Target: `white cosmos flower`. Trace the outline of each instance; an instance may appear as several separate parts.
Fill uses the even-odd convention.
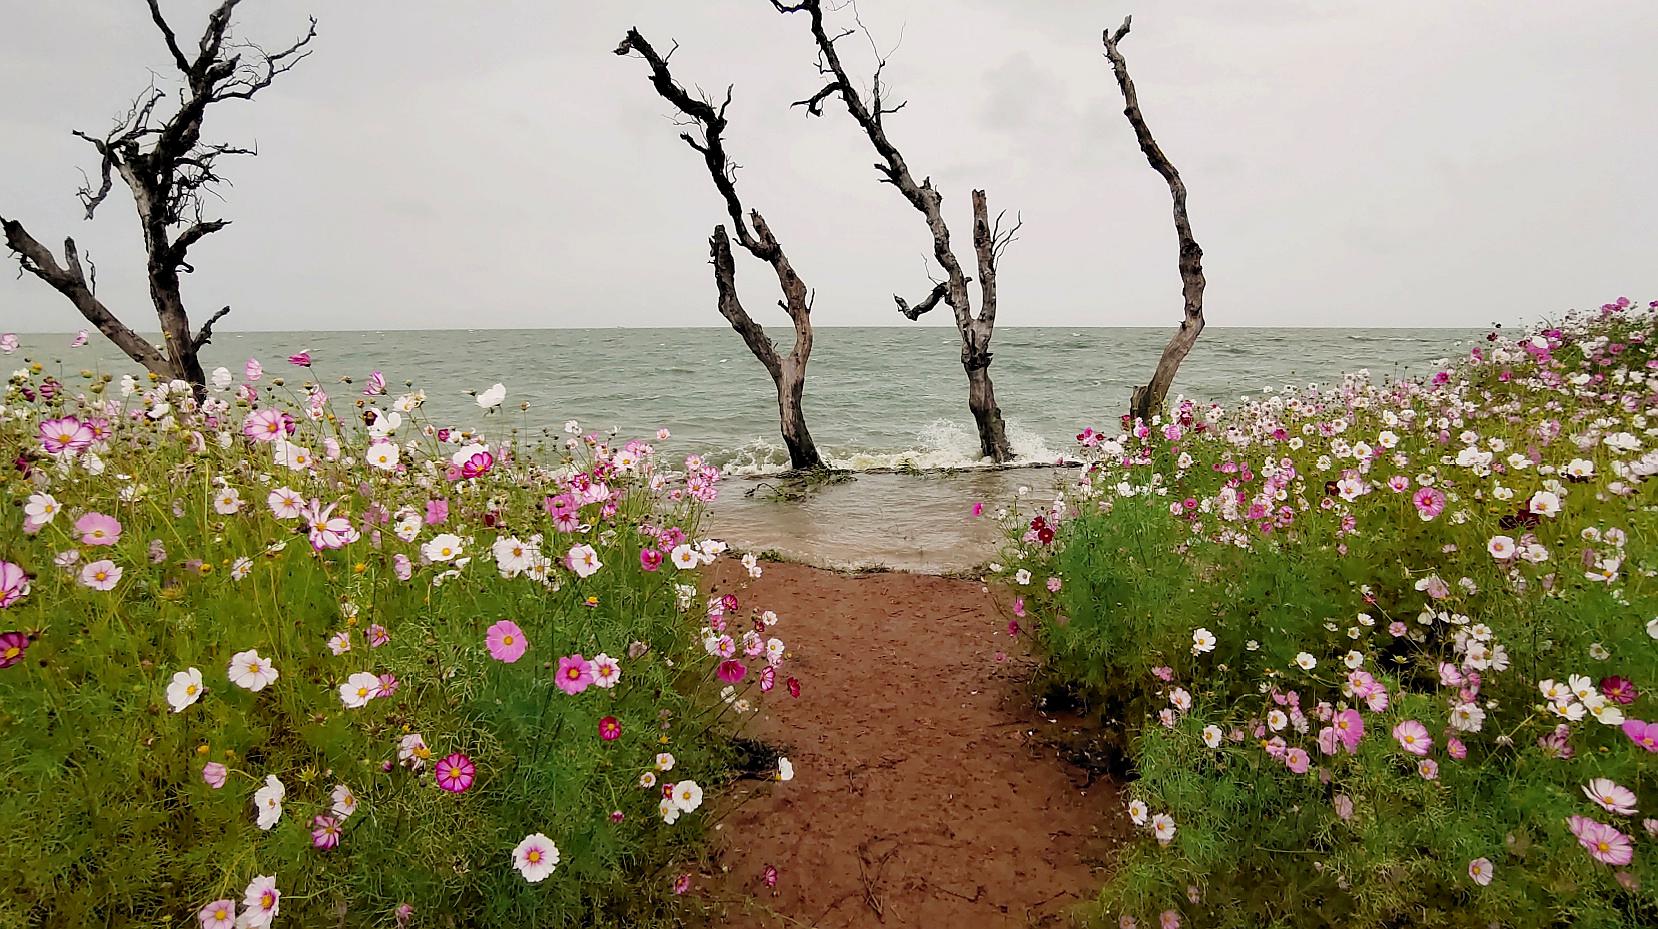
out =
[[[270,925],[279,911],[280,893],[276,887],[276,879],[274,875],[258,875],[246,886],[243,904],[245,909],[237,919],[237,929],[264,929]]]
[[[280,487],[271,491],[267,498],[267,504],[276,518],[284,520],[300,518],[306,502],[305,498],[294,490],[286,487]]]
[[[220,366],[214,369],[211,375],[210,383],[213,388],[220,391],[227,389],[233,381],[233,377],[228,368]]]
[[[181,712],[199,699],[204,689],[201,671],[193,666],[183,671],[176,672],[166,690],[166,698],[174,713]]]
[[[308,449],[294,443],[280,440],[273,444],[273,457],[276,464],[285,466],[294,471],[306,471],[314,465],[314,457]]]
[[[1127,809],[1132,821],[1137,825],[1145,825],[1148,820],[1148,809],[1145,803],[1138,799],[1133,799],[1127,804]]]
[[[1547,491],[1538,491],[1531,498],[1528,505],[1530,512],[1539,515],[1553,517],[1560,512],[1561,506],[1559,497],[1554,493]]]
[[[545,834],[535,833],[527,836],[513,849],[512,856],[513,865],[528,883],[537,883],[549,876],[560,862],[560,854],[555,844]]]
[[[602,567],[596,551],[591,546],[583,544],[574,546],[568,551],[567,564],[578,576],[583,578],[590,577]]]
[[[503,402],[507,392],[503,383],[497,383],[476,395],[476,402],[480,407],[487,410],[498,406]]]
[[[675,547],[670,554],[670,559],[677,568],[684,570],[695,568],[700,564],[700,558],[698,552],[688,544],[682,544]]]
[[[371,672],[358,672],[351,675],[339,688],[340,697],[346,708],[361,708],[373,699],[379,688],[379,677]]]
[[[1281,710],[1275,709],[1270,711],[1267,717],[1267,724],[1270,729],[1275,732],[1281,731],[1289,724],[1289,717]]]
[[[1582,788],[1583,792],[1590,800],[1609,812],[1627,816],[1635,815],[1637,807],[1637,799],[1634,793],[1609,779],[1603,778],[1596,778],[1591,780]]]
[[[1169,845],[1176,833],[1176,825],[1172,817],[1166,814],[1158,814],[1152,817],[1151,822],[1153,833],[1160,845]]]
[[[354,813],[357,808],[358,802],[354,794],[348,786],[343,784],[335,784],[331,794],[332,800],[331,811],[342,819],[347,818]]]
[[[235,685],[251,691],[259,691],[275,681],[279,675],[272,662],[268,659],[261,657],[255,649],[236,653],[232,658],[227,670],[228,677]]]
[[[682,811],[672,798],[664,797],[659,801],[659,813],[662,817],[665,825],[673,825],[680,816]]]
[[[253,802],[256,810],[257,824],[260,829],[269,831],[282,816],[285,787],[275,775],[267,775],[264,786],[256,791]]]
[[[659,753],[655,759],[655,766],[658,771],[665,772],[671,770],[675,764],[675,757],[670,753]]]
[[[457,535],[450,533],[444,533],[436,536],[422,546],[422,552],[429,561],[436,562],[448,562],[460,555],[463,547],[462,541]]]
[[[37,525],[44,525],[50,523],[61,509],[60,505],[52,495],[44,493],[35,493],[29,497],[24,509],[25,514],[29,521]]]
[[[400,453],[399,447],[393,443],[385,441],[376,441],[370,445],[367,451],[367,461],[371,466],[384,471],[396,471]]]
[[[1506,535],[1497,535],[1490,539],[1487,546],[1489,554],[1497,560],[1507,560],[1513,558],[1516,550],[1513,538]]]
[[[673,802],[683,812],[693,812],[701,805],[703,798],[702,788],[693,780],[685,780],[677,783],[673,790]]]
[[[1317,662],[1313,655],[1307,652],[1300,652],[1296,657],[1295,664],[1303,670],[1311,670],[1316,666]]]
[[[242,501],[236,488],[225,487],[214,498],[214,510],[221,515],[230,515],[236,513],[242,505]]]
[[[1218,748],[1222,740],[1223,734],[1221,729],[1214,725],[1208,725],[1202,731],[1202,738],[1206,746],[1212,749]]]
[[[1032,576],[1030,571],[1024,568],[1020,568],[1015,575],[1015,583],[1021,586],[1029,584]]]
[[[794,768],[791,761],[786,757],[780,756],[777,761],[778,767],[777,780],[784,782],[790,781],[794,778],[795,774]]]
[[[1192,651],[1194,655],[1213,651],[1216,646],[1217,640],[1213,633],[1207,629],[1201,627],[1193,631],[1192,638],[1193,642]]]

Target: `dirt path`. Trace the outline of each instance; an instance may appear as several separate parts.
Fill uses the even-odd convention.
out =
[[[1085,789],[1086,774],[1062,763],[1046,738],[1056,726],[1034,711],[1021,684],[1031,667],[988,595],[974,582],[900,573],[848,576],[793,564],[769,564],[743,597],[744,603],[777,610],[803,692],[799,700],[772,699],[752,734],[787,747],[798,777],[788,784],[740,784],[749,799],[720,829],[727,845],[708,891],[722,909],[712,924],[739,927],[941,927],[1065,926],[1069,908],[1094,893],[1125,827],[1115,785],[1101,781]],[[728,592],[747,577],[729,570],[714,577],[716,591]],[[775,890],[762,886],[762,869],[770,863],[780,871]]]

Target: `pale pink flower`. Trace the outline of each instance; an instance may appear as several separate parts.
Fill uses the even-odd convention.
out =
[[[1426,755],[1432,746],[1433,742],[1426,729],[1420,722],[1413,720],[1406,720],[1396,725],[1392,731],[1392,735],[1406,751],[1416,755]]]
[[[521,629],[517,624],[509,620],[501,620],[489,627],[486,634],[486,646],[491,656],[497,660],[507,663],[513,663],[519,660],[527,650],[527,642]]]
[[[85,586],[98,591],[110,591],[119,583],[123,573],[123,569],[107,559],[89,563],[83,567],[80,573],[80,582]]]
[[[102,545],[113,545],[119,542],[122,531],[120,523],[113,517],[97,512],[89,512],[78,519],[74,525],[75,531],[79,533],[82,544],[95,546]]]
[[[1633,792],[1607,778],[1597,778],[1591,780],[1582,788],[1583,792],[1590,800],[1609,812],[1627,816],[1635,815],[1637,805],[1637,798]]]

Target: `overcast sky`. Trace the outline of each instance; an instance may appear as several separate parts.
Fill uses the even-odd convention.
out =
[[[893,54],[887,75],[908,106],[887,125],[918,177],[929,174],[944,195],[958,247],[970,247],[969,190],[986,187],[992,208],[1022,213],[1025,232],[1003,261],[1002,325],[1170,325],[1178,319],[1179,288],[1167,190],[1139,154],[1099,43],[1100,30],[1132,11],[1135,30],[1123,44],[1148,122],[1190,187],[1192,224],[1207,255],[1211,325],[1475,326],[1658,292],[1658,14],[1650,0],[1369,0],[1355,3],[1302,0],[861,0],[862,18]],[[837,104],[814,120],[788,105],[819,88],[805,17],[777,15],[766,0],[491,0],[464,4],[431,0],[248,0],[237,32],[271,46],[291,40],[311,12],[321,20],[314,55],[251,103],[229,102],[209,110],[207,138],[258,145],[260,156],[230,164],[222,214],[235,224],[197,248],[185,295],[198,315],[232,303],[225,329],[718,325],[706,240],[723,213],[698,157],[679,141],[640,61],[610,54],[630,24],[661,48],[681,42],[671,64],[683,84],[735,88],[728,137],[745,203],[762,211],[816,297],[818,325],[899,324],[890,294],[923,295],[929,240],[920,216],[875,177],[869,144]],[[0,211],[51,244],[71,233],[97,261],[101,296],[138,328],[153,328],[132,208],[120,187],[93,223],[81,222],[73,190],[96,156],[70,129],[101,130],[168,57],[141,0],[0,1]],[[0,273],[0,329],[68,331],[84,325],[70,305],[38,280]],[[764,322],[782,324],[774,281],[739,254],[746,305]],[[181,36],[198,37],[209,0],[162,0]]]

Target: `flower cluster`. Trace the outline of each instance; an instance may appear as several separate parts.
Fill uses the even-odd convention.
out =
[[[1653,309],[1619,301],[1511,341],[1498,332],[1425,379],[1378,383],[1359,373],[1332,387],[1273,391],[1233,409],[1180,402],[1171,417],[1078,435],[1087,461],[1083,477],[1035,515],[1004,510],[1009,545],[1004,572],[1059,677],[1096,695],[1111,715],[1124,720],[1136,769],[1128,814],[1157,840],[1130,853],[1100,897],[1101,916],[1134,920],[1159,911],[1219,925],[1423,922],[1450,925],[1548,925],[1566,907],[1579,925],[1640,925],[1658,902],[1658,706],[1651,692],[1658,683],[1658,514],[1658,360]]]
[[[181,383],[91,375],[77,392],[35,363],[11,375],[0,394],[0,445],[19,450],[0,482],[0,770],[16,775],[0,805],[0,873],[9,877],[1,915],[30,924],[177,924],[188,914],[207,929],[292,924],[408,924],[418,913],[468,913],[469,925],[515,925],[649,911],[671,882],[640,894],[636,881],[694,856],[702,819],[728,777],[727,735],[751,716],[786,660],[773,612],[756,612],[728,655],[710,653],[705,638],[738,622],[735,595],[722,615],[695,610],[696,570],[725,555],[724,545],[697,535],[703,505],[715,498],[719,473],[696,458],[669,463],[650,444],[580,430],[505,441],[424,421],[419,390],[391,398],[379,371],[357,397],[338,402],[315,377],[317,359],[305,351],[288,359],[303,372],[297,385],[248,360],[239,379],[220,367],[200,394]],[[498,384],[476,395],[493,412],[506,393]],[[678,779],[658,788],[655,775],[673,769]]]

